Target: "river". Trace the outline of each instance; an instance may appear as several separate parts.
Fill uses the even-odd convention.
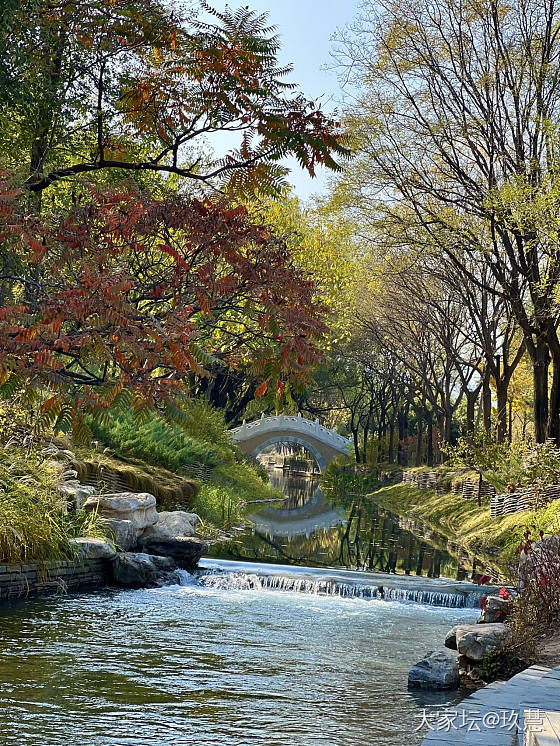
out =
[[[94,746],[262,745],[273,746],[412,746],[421,742],[422,709],[439,709],[455,701],[451,695],[415,695],[407,691],[407,671],[426,651],[441,648],[444,635],[453,624],[475,621],[477,609],[437,605],[444,598],[468,598],[453,591],[463,585],[436,579],[435,567],[461,567],[443,548],[435,565],[425,546],[421,560],[411,553],[411,538],[385,528],[386,549],[379,546],[367,560],[373,571],[359,574],[345,567],[354,556],[361,530],[350,531],[349,554],[340,554],[340,536],[343,540],[353,506],[332,504],[309,484],[300,500],[292,491],[283,506],[255,511],[255,527],[213,552],[220,557],[205,560],[198,579],[181,571],[178,584],[157,589],[124,591],[112,590],[27,601],[4,609],[0,631],[0,743],[22,746],[67,746],[81,743]],[[392,601],[391,589],[408,599],[414,587],[435,595],[424,597],[434,603]],[[291,555],[308,558],[308,568],[282,567],[277,563]],[[379,567],[393,551],[388,574],[379,573]],[[245,557],[256,552],[267,555],[250,564]],[[310,547],[322,547],[326,554],[311,556]],[[331,536],[333,541],[318,541],[316,534]],[[427,540],[418,538],[418,551]],[[387,517],[371,510],[380,521]],[[369,547],[370,535],[362,540]]]

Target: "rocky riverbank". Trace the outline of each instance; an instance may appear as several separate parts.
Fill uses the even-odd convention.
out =
[[[73,453],[52,447],[50,466],[59,473],[59,490],[66,500],[69,511],[83,510],[93,517],[92,525],[104,536],[83,536],[71,540],[77,556],[85,561],[105,559],[110,565],[109,582],[126,587],[141,587],[155,585],[172,581],[172,575],[177,568],[193,571],[201,557],[208,551],[209,545],[196,535],[200,520],[197,514],[180,510],[172,511],[158,511],[156,498],[148,492],[118,492],[99,494],[95,487],[81,484],[71,466]]]
[[[513,604],[513,596],[503,588],[499,595],[490,595],[484,598],[482,604],[482,612],[476,624],[454,626],[445,637],[444,644],[447,650],[431,651],[410,670],[408,682],[409,688],[417,688],[437,690],[450,690],[462,687],[470,689],[485,686],[488,681],[488,673],[484,667],[485,657],[502,646],[510,636],[510,631],[506,623]],[[458,655],[451,654],[449,650],[456,651]]]
[[[408,687],[429,689],[480,688],[497,679],[506,679],[534,663],[556,666],[560,665],[560,649],[557,614],[549,610],[557,608],[558,581],[560,570],[560,536],[543,537],[542,533],[540,541],[531,541],[527,531],[525,544],[520,545],[517,586],[515,590],[503,588],[497,594],[492,593],[482,599],[480,616],[475,625],[459,625],[451,628],[444,641],[445,648],[456,651],[457,657],[445,650],[430,652],[410,670]]]

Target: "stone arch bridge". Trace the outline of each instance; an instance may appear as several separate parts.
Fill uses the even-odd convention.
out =
[[[326,428],[320,424],[318,420],[313,421],[302,417],[301,413],[296,416],[289,416],[283,415],[266,417],[262,415],[260,419],[249,423],[244,421],[242,425],[230,431],[232,439],[240,448],[243,452],[250,456],[255,457],[269,446],[278,443],[293,443],[302,446],[312,453],[321,471],[325,470],[327,466],[336,456],[346,453],[351,446],[352,441],[339,435],[336,431]]]

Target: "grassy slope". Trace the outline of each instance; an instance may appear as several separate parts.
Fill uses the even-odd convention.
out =
[[[492,520],[490,516],[489,499],[483,499],[483,504],[480,508],[475,499],[465,500],[459,495],[448,493],[436,495],[434,489],[422,490],[406,485],[399,484],[380,488],[370,495],[383,507],[401,515],[414,516],[439,531],[471,552],[493,558],[502,569],[507,569],[515,555],[515,549],[518,543],[516,527],[534,524],[548,533],[557,533],[560,525],[560,501],[553,502],[546,508],[533,512],[522,512]]]
[[[104,484],[106,491],[126,489],[135,492],[151,492],[156,496],[160,510],[184,509],[198,513],[203,521],[201,532],[207,536],[217,535],[222,530],[245,521],[244,501],[263,499],[282,499],[281,493],[270,485],[262,469],[246,460],[231,441],[222,414],[199,401],[191,401],[182,428],[154,414],[143,424],[138,424],[130,417],[114,418],[95,428],[96,448],[79,445],[68,436],[57,436],[55,444],[74,453],[76,457],[74,465],[80,480]],[[65,513],[65,504],[56,487],[57,477],[40,453],[12,445],[2,445],[3,441],[15,442],[13,436],[19,436],[23,424],[0,401],[0,561],[15,563],[63,558],[72,554],[69,538],[98,532],[91,515]],[[184,468],[196,463],[211,467],[211,475],[208,483],[199,483],[185,475]],[[4,426],[13,420],[20,425],[13,432]]]
[[[124,460],[143,477],[138,482],[146,485],[144,489],[155,494],[163,509],[187,509],[198,513],[203,521],[202,531],[210,536],[244,520],[243,503],[250,500],[267,499],[281,499],[281,493],[270,486],[264,473],[255,465],[249,463],[232,443],[222,412],[211,408],[202,400],[191,399],[183,402],[183,417],[176,421],[169,421],[154,413],[143,423],[137,424],[131,415],[116,416],[102,423],[91,423],[95,438],[112,451],[114,457]],[[188,494],[188,480],[181,476],[184,468],[200,462],[212,468],[209,482],[200,484],[201,489],[196,497]],[[157,491],[148,486],[149,480],[158,470],[165,473],[166,485],[161,485]],[[186,488],[184,499],[176,496],[177,488],[182,485]]]

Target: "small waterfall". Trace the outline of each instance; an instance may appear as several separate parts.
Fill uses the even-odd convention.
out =
[[[376,599],[380,600],[418,603],[441,607],[461,608],[465,607],[476,608],[483,594],[473,593],[446,593],[430,590],[416,590],[356,583],[348,583],[325,579],[317,580],[279,575],[262,575],[240,572],[214,572],[210,571],[199,574],[198,583],[205,587],[221,590],[256,591],[279,591],[345,598]]]
[[[199,585],[197,577],[191,573],[186,570],[182,569],[175,569],[171,574],[169,580],[169,584],[184,586],[195,586]]]

